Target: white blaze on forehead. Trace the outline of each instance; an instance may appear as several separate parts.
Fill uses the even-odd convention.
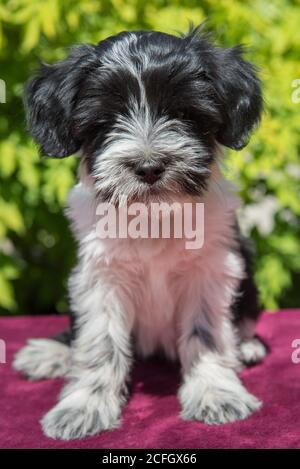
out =
[[[111,47],[108,54],[103,56],[102,62],[103,66],[109,68],[116,65],[127,68],[135,76],[141,72],[141,67],[147,67],[149,62],[147,54],[139,54],[138,60],[134,63],[132,60],[132,50],[136,47],[138,39],[137,35],[134,33],[128,33],[127,35],[122,37],[122,40],[117,40]]]
[[[139,54],[138,60],[132,61],[132,50],[136,46],[138,38],[136,34],[130,33],[120,41],[115,42],[110,49],[109,54],[103,57],[102,64],[103,69],[108,69],[115,68],[116,65],[125,69],[130,72],[133,78],[136,79],[139,85],[140,94],[138,102],[135,98],[129,98],[132,109],[144,109],[147,113],[148,107],[146,93],[141,74],[149,65],[149,60],[147,54]]]

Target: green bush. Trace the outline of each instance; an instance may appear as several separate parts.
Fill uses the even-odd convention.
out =
[[[239,184],[241,195],[246,204],[247,228],[257,244],[256,276],[264,306],[269,309],[299,306],[300,264],[300,196],[299,192],[300,174],[299,160],[300,142],[300,104],[292,103],[292,82],[300,77],[300,2],[289,0],[203,0],[102,0],[0,0],[0,78],[5,81],[7,89],[6,103],[0,105],[0,314],[43,314],[67,309],[65,290],[66,277],[74,261],[74,245],[63,212],[65,196],[75,179],[77,161],[73,158],[58,161],[39,159],[37,150],[25,130],[24,114],[21,97],[23,85],[36,67],[39,59],[50,63],[65,56],[67,47],[75,43],[86,42],[94,43],[121,30],[148,28],[172,33],[187,30],[189,20],[198,23],[207,18],[218,42],[226,47],[242,42],[252,47],[247,56],[260,66],[264,87],[266,110],[261,127],[253,137],[249,146],[239,153],[230,152],[227,173]]]

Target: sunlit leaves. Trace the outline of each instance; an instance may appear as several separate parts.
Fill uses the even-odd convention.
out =
[[[290,272],[284,266],[280,257],[275,254],[275,251],[273,254],[265,255],[258,262],[259,269],[257,270],[256,277],[257,284],[260,292],[262,302],[265,304],[268,309],[276,309],[277,305],[276,299],[281,295],[282,291],[290,286],[291,278]]]
[[[292,82],[300,77],[300,1],[284,0],[186,0],[94,0],[0,0],[0,77],[7,82],[7,104],[0,104],[0,311],[25,313],[33,310],[43,312],[57,310],[62,311],[66,306],[63,287],[73,254],[67,222],[62,214],[67,192],[75,180],[77,163],[74,159],[54,160],[40,159],[37,149],[26,133],[23,106],[21,99],[23,85],[38,64],[38,58],[50,63],[65,57],[67,46],[82,42],[97,42],[107,36],[127,29],[152,28],[171,33],[187,30],[189,20],[197,24],[206,18],[219,43],[228,47],[241,42],[251,46],[247,56],[260,66],[266,105],[261,127],[257,131],[246,148],[240,152],[228,152],[226,173],[239,184],[241,196],[251,207],[264,207],[259,203],[269,197],[278,201],[273,216],[271,233],[265,234],[257,224],[250,230],[257,247],[256,275],[265,308],[275,309],[279,306],[299,306],[300,298],[298,285],[300,264],[300,187],[299,170],[300,134],[300,104],[292,101]]]
[[[0,269],[0,308],[2,308],[5,310],[12,311],[16,308],[16,303],[14,297],[13,287],[12,286],[11,279],[7,279],[2,271]]]
[[[69,159],[67,160],[60,160],[55,161],[51,160],[47,160],[44,170],[43,175],[43,181],[42,194],[46,202],[46,203],[53,204],[58,202],[59,206],[63,206],[65,201],[66,196],[70,189],[74,183],[74,173],[73,168],[75,168],[75,163],[76,163],[74,159]]]
[[[0,237],[4,237],[7,230],[12,230],[19,234],[23,234],[24,230],[24,226],[22,214],[19,207],[13,202],[4,200],[3,198],[0,198]]]

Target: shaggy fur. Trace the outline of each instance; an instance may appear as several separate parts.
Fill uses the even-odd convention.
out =
[[[89,435],[117,426],[127,394],[127,383],[135,350],[144,357],[161,350],[171,359],[181,361],[183,382],[179,392],[183,418],[200,420],[209,424],[225,423],[244,418],[260,407],[260,402],[245,389],[236,374],[242,361],[251,363],[263,358],[266,349],[254,336],[255,322],[259,314],[256,290],[251,273],[251,255],[249,247],[238,231],[235,214],[239,202],[232,187],[224,178],[220,170],[223,145],[237,150],[245,146],[252,130],[259,120],[262,106],[260,84],[252,65],[243,59],[241,46],[228,49],[216,48],[197,27],[185,36],[177,37],[161,33],[142,31],[118,34],[96,45],[78,46],[66,60],[53,65],[44,65],[27,87],[25,99],[29,128],[44,154],[54,157],[65,157],[80,150],[81,160],[79,182],[69,194],[67,214],[78,243],[78,262],[69,279],[70,304],[75,322],[72,344],[62,345],[66,337],[57,340],[35,340],[18,353],[14,366],[33,379],[68,374],[68,380],[58,404],[42,419],[44,433],[53,438],[73,439]],[[205,203],[204,245],[201,249],[186,250],[185,239],[100,239],[96,236],[97,204],[106,200],[120,209],[126,200],[143,202],[149,205],[152,201]]]

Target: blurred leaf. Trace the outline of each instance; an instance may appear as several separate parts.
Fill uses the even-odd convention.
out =
[[[18,233],[22,233],[24,229],[24,225],[22,216],[17,205],[11,202],[7,202],[0,198],[0,221],[7,229],[12,230]]]
[[[27,52],[34,48],[38,43],[40,36],[40,23],[38,19],[39,18],[34,17],[33,18],[29,20],[25,27],[23,44],[22,45],[22,51]]]
[[[12,311],[16,306],[15,300],[14,299],[13,291],[12,287],[10,283],[4,276],[2,272],[0,270],[0,306],[10,311]]]
[[[260,260],[259,267],[260,267],[256,275],[257,284],[261,294],[264,304],[267,309],[277,309],[278,305],[276,299],[283,290],[290,286],[291,279],[291,275],[284,267],[282,263],[279,258],[272,255],[266,255]]]

